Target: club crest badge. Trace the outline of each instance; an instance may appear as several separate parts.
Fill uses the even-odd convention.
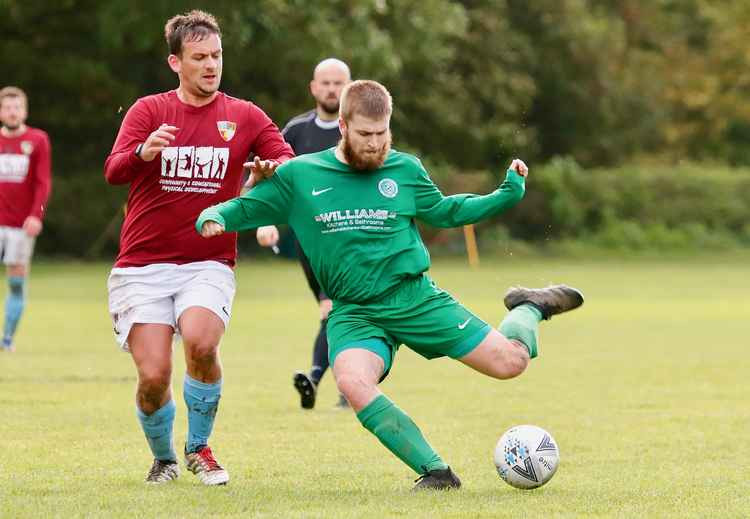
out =
[[[217,127],[221,137],[224,141],[228,142],[234,137],[236,130],[237,125],[235,122],[227,121],[217,121]]]
[[[21,141],[20,146],[22,153],[28,156],[32,154],[34,149],[34,144],[30,141]]]
[[[382,195],[388,198],[393,198],[397,195],[398,191],[398,184],[393,180],[389,178],[383,178],[378,184],[378,189]]]

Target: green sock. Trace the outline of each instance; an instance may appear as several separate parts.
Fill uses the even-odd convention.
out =
[[[542,314],[540,310],[531,304],[523,304],[514,308],[508,313],[499,326],[499,330],[506,338],[518,340],[527,348],[530,358],[534,358],[538,355],[537,348],[538,325],[542,318]]]
[[[448,466],[426,441],[416,424],[399,408],[384,395],[380,395],[358,413],[357,417],[365,428],[376,436],[388,449],[417,473],[422,474],[434,469],[444,469]]]

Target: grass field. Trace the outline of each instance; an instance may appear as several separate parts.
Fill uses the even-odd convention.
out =
[[[415,420],[433,445],[463,479],[460,492],[411,494],[414,475],[363,429],[350,412],[333,409],[336,393],[329,374],[322,382],[317,409],[303,412],[291,384],[292,371],[308,367],[317,312],[297,264],[283,261],[244,262],[237,270],[238,290],[231,326],[221,347],[226,382],[212,442],[217,457],[231,472],[228,487],[204,488],[187,472],[174,484],[150,488],[141,482],[152,460],[134,414],[134,371],[129,357],[116,350],[106,309],[106,264],[36,264],[32,273],[29,303],[18,336],[16,354],[0,354],[0,517],[459,517],[625,517],[747,517],[750,512],[750,317],[748,256],[678,260],[532,260],[516,257],[484,258],[480,270],[470,271],[459,261],[437,261],[432,276],[478,314],[496,325],[504,314],[499,297],[509,284],[541,285],[562,280],[581,288],[588,298],[584,308],[542,324],[540,356],[523,376],[509,382],[488,379],[451,360],[426,361],[403,347],[382,389]],[[561,447],[561,466],[549,485],[534,491],[516,491],[499,480],[492,462],[493,446],[503,431],[520,422],[541,425],[553,434]],[[174,382],[178,407],[175,436],[179,447],[185,439],[186,421],[181,392],[184,364],[180,346],[176,346]]]

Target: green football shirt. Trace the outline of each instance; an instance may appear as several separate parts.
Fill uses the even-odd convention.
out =
[[[510,169],[499,189],[487,195],[463,194],[444,196],[430,178],[419,159],[412,155],[391,150],[382,167],[372,171],[359,171],[338,160],[332,148],[298,157],[279,166],[274,175],[240,197],[208,208],[202,212],[195,225],[199,232],[205,221],[217,221],[228,231],[243,231],[265,225],[287,223],[293,228],[318,280],[325,291],[333,300],[362,303],[375,299],[388,292],[405,278],[417,276],[430,267],[430,257],[415,224],[415,218],[437,227],[453,227],[473,223],[498,214],[519,202],[525,192],[524,178]]]

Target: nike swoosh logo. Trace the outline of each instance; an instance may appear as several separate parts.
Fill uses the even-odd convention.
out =
[[[318,190],[313,189],[312,192],[312,196],[317,196],[324,193],[329,191],[333,189],[333,187],[329,187],[329,188]]]
[[[225,306],[222,306],[222,311],[229,317],[230,315]]]
[[[458,325],[458,328],[461,330],[465,329],[468,324],[472,319],[471,317],[464,322]]]

